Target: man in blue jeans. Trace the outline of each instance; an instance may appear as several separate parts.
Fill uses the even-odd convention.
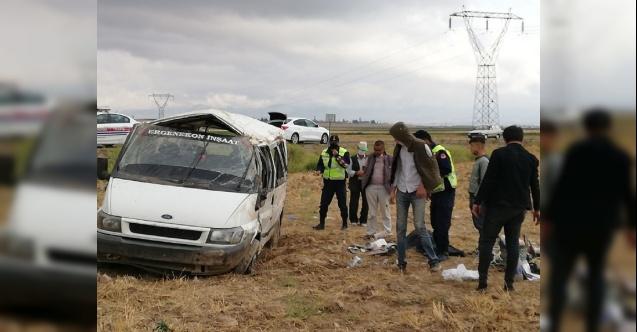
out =
[[[407,226],[407,216],[411,204],[414,216],[414,225],[417,233],[420,237],[421,245],[428,260],[430,271],[440,271],[439,259],[436,255],[431,237],[427,231],[424,221],[427,196],[442,182],[436,161],[430,148],[421,140],[414,137],[403,123],[399,121],[389,131],[397,143],[394,153],[391,175],[392,190],[391,201],[396,202],[397,210],[396,228],[398,247],[398,267],[401,272],[405,272],[407,263],[405,258],[406,254],[407,240],[406,234]]]

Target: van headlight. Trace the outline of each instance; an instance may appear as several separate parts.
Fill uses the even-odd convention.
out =
[[[114,232],[121,232],[121,217],[109,215],[104,212],[100,209],[97,215],[97,228],[101,230],[109,231]]]
[[[243,228],[239,227],[224,229],[211,229],[211,230],[208,242],[218,244],[237,244],[241,242],[243,238],[244,232]]]

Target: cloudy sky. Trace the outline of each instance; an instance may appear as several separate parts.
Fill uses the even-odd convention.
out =
[[[98,104],[139,117],[155,117],[156,109],[148,95],[153,92],[174,94],[175,98],[169,103],[167,114],[212,107],[262,117],[269,111],[282,111],[290,115],[323,118],[326,113],[336,113],[338,119],[373,119],[387,122],[400,120],[420,124],[471,124],[476,70],[476,61],[462,21],[456,20],[449,31],[448,14],[461,10],[463,2],[470,10],[508,11],[511,7],[514,13],[525,18],[527,34],[521,34],[519,23],[512,23],[502,46],[497,68],[502,123],[535,124],[539,122],[540,87],[539,2],[524,0],[457,1],[443,0],[414,1],[333,0],[311,1],[238,1],[105,0],[98,3],[97,90]],[[476,24],[476,30],[488,44],[501,26],[491,21],[489,33],[485,31],[483,23]]]

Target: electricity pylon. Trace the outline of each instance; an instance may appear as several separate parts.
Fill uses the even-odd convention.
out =
[[[513,20],[520,20],[522,32],[524,32],[524,19],[511,13],[468,11],[463,8],[463,11],[450,14],[449,25],[451,30],[452,17],[459,17],[463,19],[472,46],[475,52],[478,67],[477,72],[474,101],[473,118],[473,127],[476,129],[485,129],[495,125],[500,126],[496,73],[496,60],[503,38],[508,30],[509,24]],[[489,31],[489,20],[504,20],[504,23],[499,34],[491,46],[486,47],[474,30],[472,24],[474,19],[486,20],[486,30]]]
[[[153,98],[153,100],[157,106],[158,108],[158,119],[164,118],[165,113],[165,109],[167,105],[169,100],[173,99],[174,101],[174,97],[173,95],[164,93],[165,94],[152,93],[154,94],[148,95]]]

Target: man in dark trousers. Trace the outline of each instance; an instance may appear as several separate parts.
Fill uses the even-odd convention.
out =
[[[342,220],[342,230],[347,229],[348,214],[346,200],[346,174],[347,168],[350,162],[349,152],[345,149],[339,146],[339,137],[336,135],[332,135],[329,140],[329,147],[323,150],[317,163],[317,171],[321,173],[323,177],[323,185],[320,204],[320,223],[312,228],[316,230],[323,230],[325,227],[325,222],[327,215],[328,208],[334,196],[336,194]]]
[[[613,237],[624,221],[626,221],[628,239],[633,248],[635,243],[635,197],[631,184],[631,161],[625,153],[608,138],[613,119],[605,110],[593,110],[584,117],[584,126],[588,137],[569,148],[563,161],[563,167],[547,207],[543,212],[542,221],[543,236],[549,236],[551,248],[551,265],[549,281],[550,293],[549,317],[552,321],[549,331],[560,331],[560,320],[566,297],[566,285],[575,264],[580,257],[585,258],[588,269],[586,292],[587,296],[587,331],[598,331],[602,305],[604,301],[604,276],[607,254]]]
[[[507,146],[496,149],[492,154],[488,168],[475,200],[473,208],[473,214],[479,216],[484,212],[484,223],[479,242],[479,278],[478,291],[485,291],[487,287],[488,272],[489,266],[493,258],[492,250],[499,233],[504,227],[507,255],[504,291],[513,291],[514,278],[517,271],[519,256],[519,241],[521,226],[527,210],[533,206],[533,218],[537,225],[539,218],[540,196],[538,170],[539,164],[538,159],[523,147],[524,132],[522,128],[517,126],[509,126],[502,133]]]
[[[349,180],[350,197],[349,204],[349,217],[351,224],[363,226],[367,224],[368,212],[368,203],[362,183],[361,178],[364,175],[367,164],[368,157],[367,153],[368,151],[367,142],[361,141],[357,147],[357,153],[353,156],[350,157],[350,163],[347,169]],[[362,204],[359,218],[359,202],[362,197]]]
[[[413,135],[424,141],[431,149],[436,159],[443,182],[435,189],[431,195],[430,215],[433,232],[433,237],[436,247],[436,252],[441,261],[448,259],[449,243],[449,231],[451,226],[452,214],[455,202],[455,196],[457,184],[457,177],[451,153],[443,146],[434,142],[431,135],[426,130],[419,130]]]

